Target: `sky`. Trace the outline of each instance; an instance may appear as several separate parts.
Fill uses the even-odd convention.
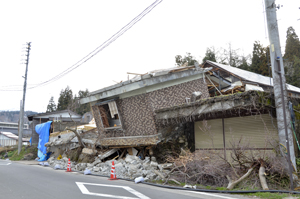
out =
[[[0,25],[1,29],[0,38],[0,110],[20,110],[20,101],[23,97],[23,88],[25,72],[25,53],[26,42],[31,42],[31,48],[28,67],[28,88],[26,92],[25,109],[38,112],[45,112],[51,96],[53,96],[56,104],[61,90],[69,86],[75,95],[80,90],[94,91],[128,79],[127,72],[143,74],[152,70],[175,67],[175,55],[185,55],[188,51],[198,60],[202,60],[208,47],[218,49],[227,47],[230,42],[232,49],[238,49],[239,54],[246,56],[252,53],[253,43],[257,40],[265,46],[269,45],[265,14],[262,0],[164,0],[121,36],[93,57],[60,79],[49,84],[29,89],[56,76],[72,66],[95,49],[112,36],[155,1],[151,0],[87,0],[44,1],[34,0],[15,0],[13,1],[0,1]],[[297,34],[300,35],[300,0],[277,0],[276,4],[284,5],[277,12],[278,23],[281,47],[283,54],[286,40],[286,31],[289,26],[293,26]]]

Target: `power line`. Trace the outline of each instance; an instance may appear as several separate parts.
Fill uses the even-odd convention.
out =
[[[96,55],[112,43],[130,29],[145,16],[150,12],[159,4],[164,0],[157,0],[154,2],[144,10],[137,16],[124,26],[117,32],[112,36],[91,52],[70,67],[65,70],[59,74],[48,80],[44,82],[37,84],[34,85],[36,86],[31,86],[26,89],[33,89],[42,86],[44,86],[60,79],[74,70],[79,67],[86,62]],[[23,89],[0,89],[0,91],[20,91]]]

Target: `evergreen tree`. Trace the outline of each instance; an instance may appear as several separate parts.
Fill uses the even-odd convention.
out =
[[[57,111],[64,110],[68,109],[68,105],[69,107],[73,102],[73,95],[72,91],[69,87],[68,85],[65,90],[62,89],[60,93],[59,99],[58,100]]]
[[[247,57],[243,56],[242,55],[241,64],[237,67],[244,70],[250,71],[250,67],[247,61],[249,59]]]
[[[54,101],[54,97],[52,95],[47,106],[47,108],[46,112],[49,113],[47,112],[52,112],[56,111],[56,105]]]
[[[183,57],[180,55],[176,55],[175,57],[175,61],[178,67],[179,66],[183,66],[181,65],[186,64],[188,66],[194,65],[197,60],[190,54],[192,53],[185,53],[187,54]]]
[[[293,27],[289,27],[287,31],[286,42],[285,53],[283,58],[288,61],[291,62],[295,61],[294,60],[294,56],[300,58],[300,42],[298,37]]]
[[[270,53],[269,52],[269,48],[265,47],[264,47],[257,41],[255,41],[253,49],[252,60],[251,68],[250,69],[251,71],[265,76],[269,76],[269,68],[268,63],[269,63],[267,59],[270,56],[266,54]]]
[[[298,72],[299,68],[298,63],[300,56],[300,42],[298,37],[295,31],[292,27],[289,27],[287,30],[286,42],[285,53],[283,57],[285,70],[286,76],[286,82],[295,86],[299,84],[297,80],[299,76]]]
[[[202,60],[202,64],[203,63],[207,60],[211,61],[216,62],[216,55],[215,50],[212,46],[211,48],[207,48],[206,51],[205,56]]]
[[[296,56],[294,56],[293,59],[294,61],[292,67],[292,75],[286,78],[287,79],[287,83],[291,84],[297,87],[300,87],[300,58]]]
[[[85,113],[90,111],[91,109],[89,104],[79,104],[79,106],[76,110],[77,113],[81,115],[85,114]],[[78,97],[79,99],[85,97],[87,97],[89,93],[88,89],[87,89],[84,91],[80,90],[78,93]]]

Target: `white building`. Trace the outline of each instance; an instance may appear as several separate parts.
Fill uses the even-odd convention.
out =
[[[18,141],[18,136],[15,135],[15,134],[8,132],[0,132],[0,145],[1,147],[6,146],[8,146],[17,145]],[[21,139],[23,140],[23,145],[27,145],[29,141],[29,140],[25,138]]]

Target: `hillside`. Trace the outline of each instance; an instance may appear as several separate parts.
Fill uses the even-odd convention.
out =
[[[20,111],[0,111],[0,122],[5,122],[18,123],[19,119],[19,117]],[[37,114],[37,112],[29,111],[25,111],[25,114],[24,114],[26,118],[24,121],[24,123],[27,123],[28,122],[27,117],[27,115],[30,115]]]

